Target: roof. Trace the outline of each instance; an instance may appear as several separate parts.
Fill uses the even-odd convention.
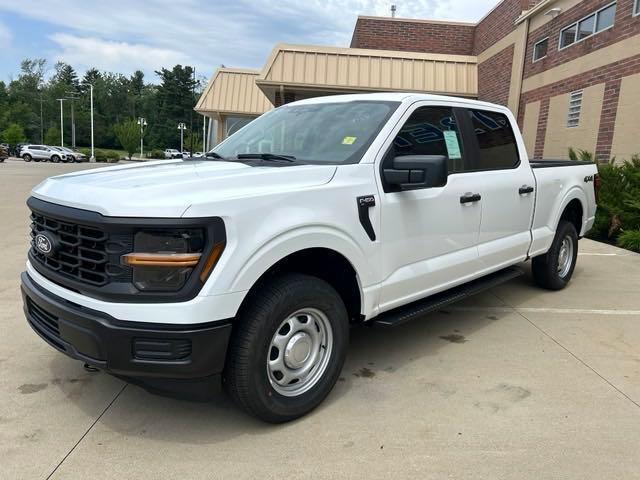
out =
[[[223,67],[216,70],[196,105],[195,110],[200,113],[208,113],[250,115],[259,115],[274,107],[268,99],[256,85],[255,80],[260,72],[256,70]]]
[[[432,94],[408,92],[382,92],[378,93],[355,94],[343,95],[336,95],[310,98],[288,104],[288,105],[299,104],[349,102],[350,101],[394,101],[399,102],[408,101],[413,102],[420,101],[443,102],[450,102],[463,105],[469,108],[487,108],[509,111],[506,106],[491,103],[474,99]]]
[[[266,94],[282,85],[287,89],[303,89],[330,91],[337,93],[345,91],[357,92],[368,91],[409,91],[443,93],[465,96],[477,96],[477,61],[476,56],[435,54],[350,48],[279,44],[274,48],[268,61],[255,82]]]

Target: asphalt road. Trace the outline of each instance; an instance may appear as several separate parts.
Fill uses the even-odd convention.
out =
[[[41,341],[24,321],[19,290],[19,274],[23,270],[28,239],[28,213],[25,202],[31,188],[46,176],[94,166],[8,162],[0,165],[0,236],[3,248],[0,275],[0,479],[145,479],[361,478],[462,479],[628,479],[640,477],[640,255],[583,239],[572,284],[561,292],[541,291],[525,276],[445,310],[393,330],[362,328],[353,330],[346,367],[334,391],[319,409],[298,421],[279,426],[264,425],[240,412],[222,393],[214,403],[195,403],[156,396],[101,373],[86,373],[79,362],[67,358]]]

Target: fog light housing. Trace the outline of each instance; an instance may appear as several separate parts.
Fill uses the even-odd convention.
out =
[[[132,348],[134,358],[142,360],[161,360],[168,361],[183,360],[189,357],[192,351],[192,344],[190,339],[164,339],[142,338],[134,338]]]

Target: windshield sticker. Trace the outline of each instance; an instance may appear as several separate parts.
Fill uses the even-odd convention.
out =
[[[457,159],[461,159],[461,152],[458,140],[457,133],[454,131],[444,131],[443,133],[449,158],[453,160]]]
[[[353,145],[357,139],[357,137],[349,136],[345,136],[342,141],[342,144],[345,145]]]

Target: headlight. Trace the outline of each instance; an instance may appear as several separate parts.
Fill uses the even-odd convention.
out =
[[[200,270],[200,278],[203,283],[222,252],[224,243],[214,245],[210,252],[205,252],[205,231],[200,229],[186,229],[178,230],[141,231],[134,236],[134,253],[125,254],[122,258],[122,263],[133,267],[133,283],[140,291],[178,291],[184,286],[195,269]]]

